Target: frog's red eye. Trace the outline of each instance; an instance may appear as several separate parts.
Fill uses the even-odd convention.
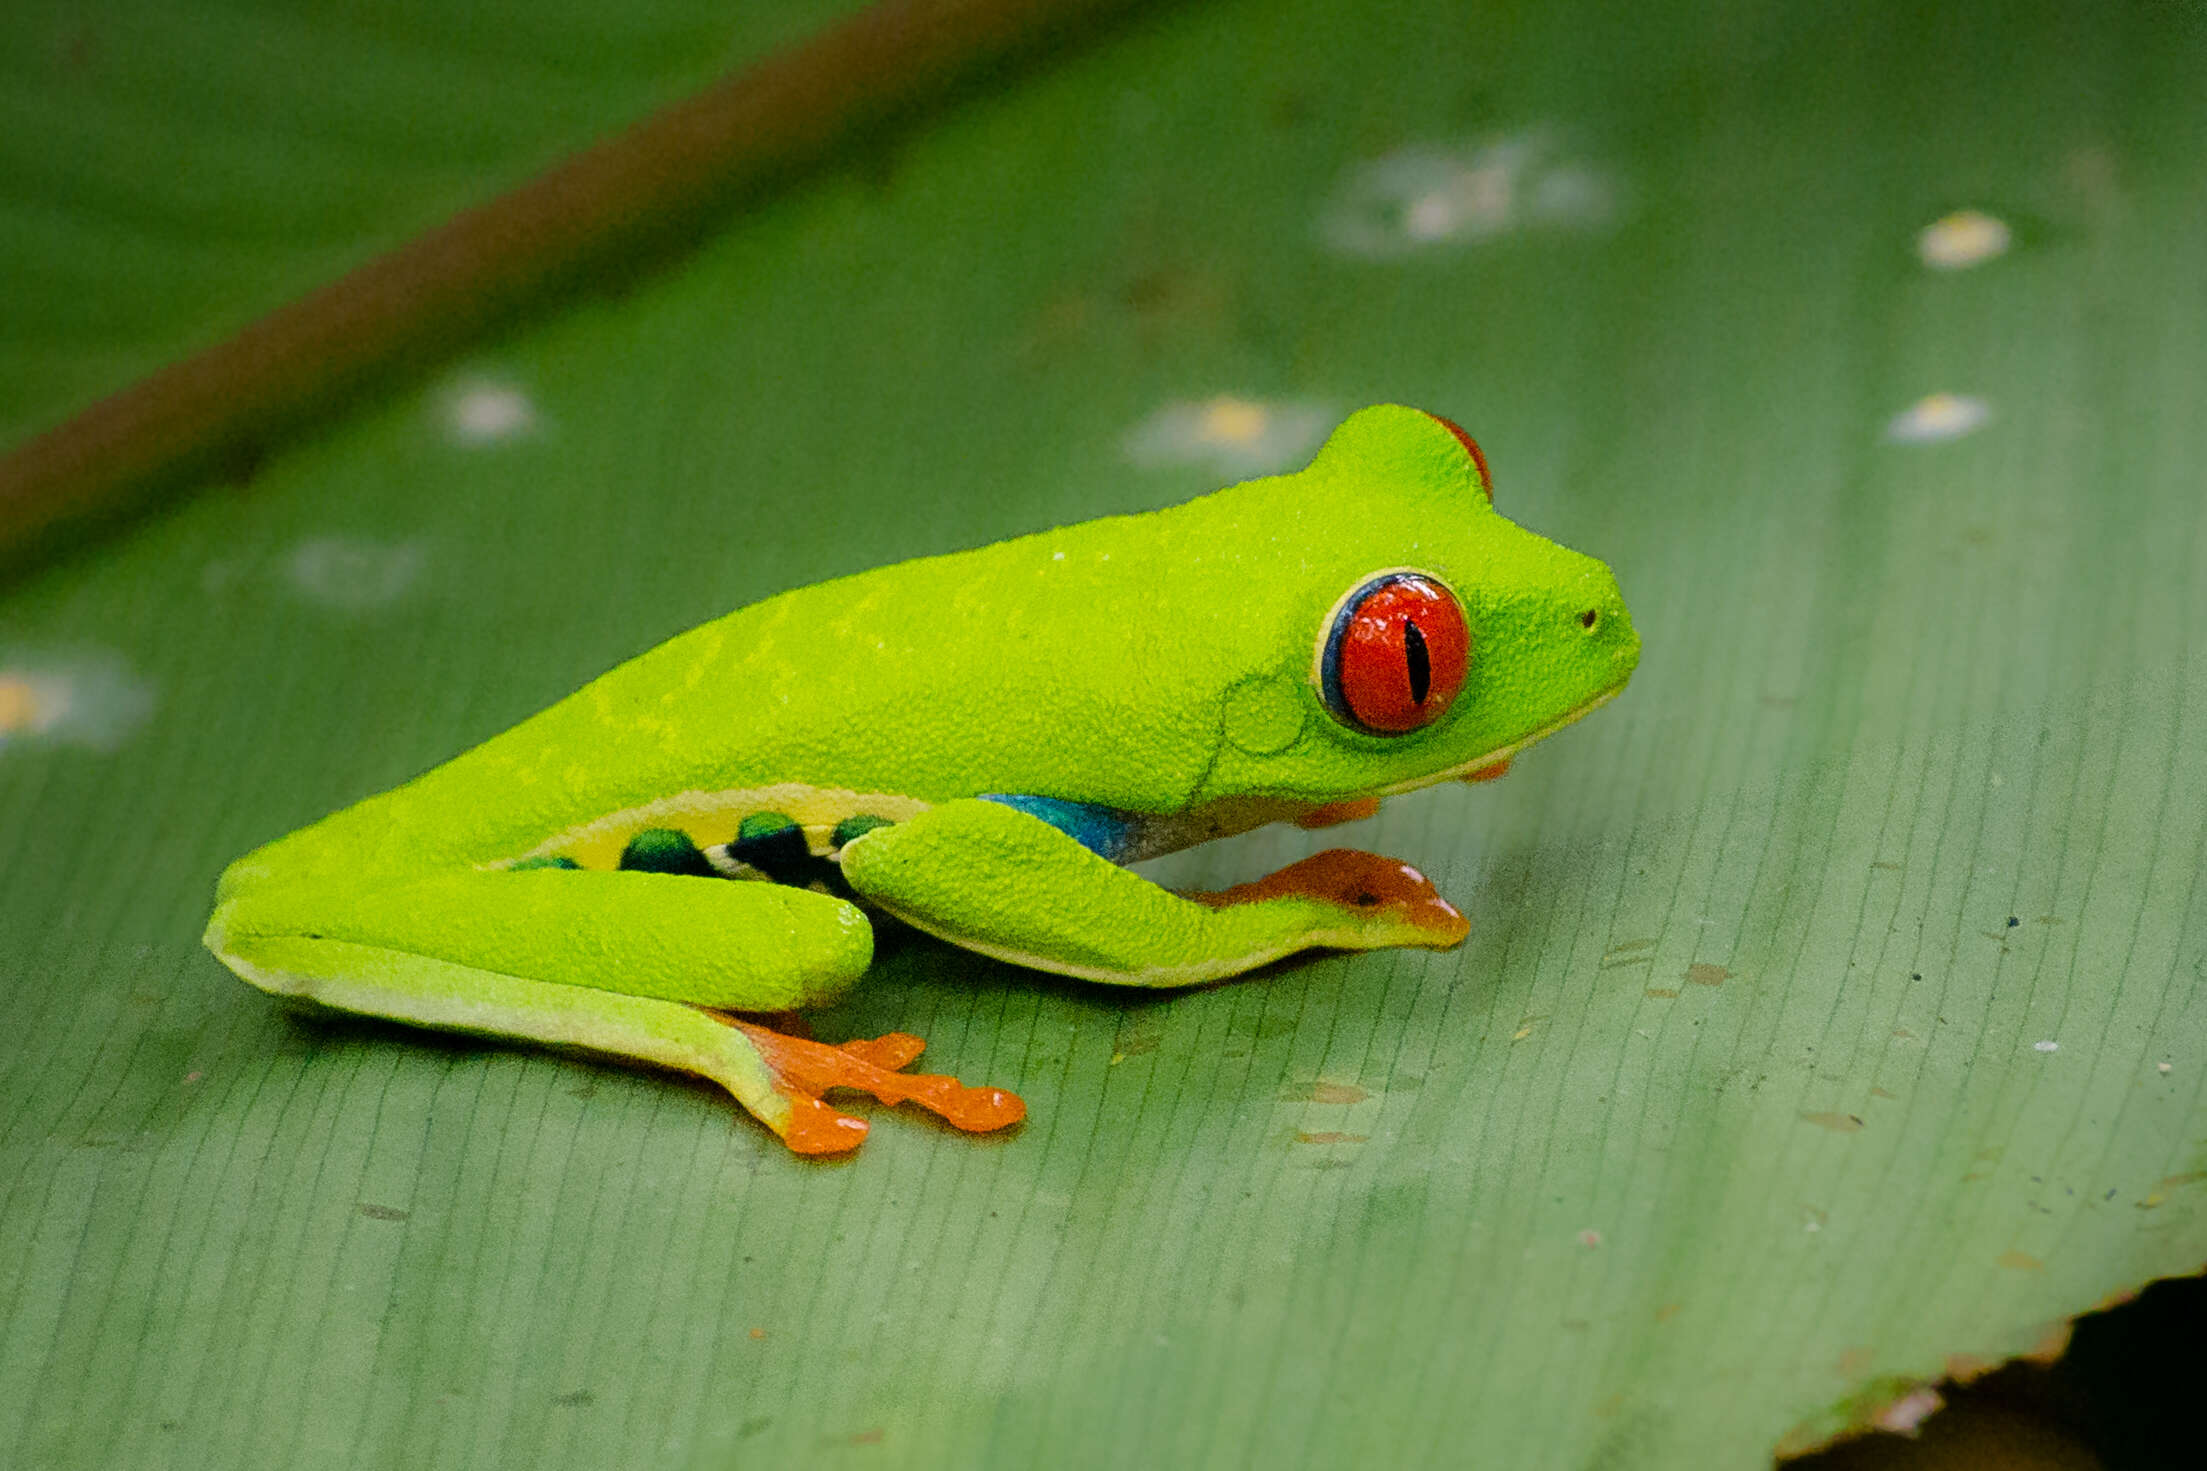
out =
[[[1482,451],[1474,439],[1460,426],[1446,417],[1428,414],[1452,433],[1466,451],[1475,466],[1480,487],[1490,504],[1493,497],[1491,475]]]
[[[1327,633],[1318,665],[1325,704],[1342,723],[1376,734],[1401,734],[1429,725],[1447,710],[1463,685],[1469,661],[1469,632],[1456,597],[1437,581],[1416,573],[1388,573],[1365,582],[1340,604]]]

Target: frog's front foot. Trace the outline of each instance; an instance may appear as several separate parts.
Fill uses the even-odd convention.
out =
[[[1189,892],[1184,897],[1217,910],[1276,901],[1305,901],[1314,911],[1309,920],[1311,943],[1359,949],[1405,946],[1447,949],[1463,941],[1470,924],[1419,871],[1401,861],[1351,849],[1332,849],[1308,857],[1255,881],[1217,892]]]
[[[994,1087],[967,1087],[954,1077],[900,1072],[925,1048],[922,1039],[901,1033],[831,1045],[782,1033],[714,1010],[707,1013],[741,1032],[752,1043],[769,1074],[771,1088],[788,1106],[785,1120],[754,1109],[795,1153],[811,1155],[841,1153],[855,1149],[866,1137],[869,1125],[826,1104],[819,1095],[832,1087],[865,1091],[886,1105],[914,1101],[962,1131],[987,1132],[1007,1127],[1025,1118],[1025,1104],[1017,1095]]]

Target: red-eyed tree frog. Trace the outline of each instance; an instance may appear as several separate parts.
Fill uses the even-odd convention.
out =
[[[673,638],[448,764],[252,852],[225,871],[204,942],[235,973],[269,992],[381,1018],[608,1053],[712,1078],[798,1153],[854,1149],[868,1128],[819,1099],[837,1086],[924,1105],[963,1130],[999,1129],[1025,1114],[1014,1094],[901,1071],[924,1045],[903,1033],[831,1046],[771,1028],[766,1019],[838,998],[869,968],[877,913],[979,954],[1099,983],[1172,988],[1238,975],[1304,948],[1453,947],[1468,925],[1413,868],[1337,849],[1224,893],[1172,893],[1126,864],[1282,819],[1316,827],[1376,811],[1380,798],[1447,780],[1498,776],[1517,752],[1617,695],[1636,665],[1640,644],[1608,567],[1523,530],[1496,512],[1481,451],[1450,421],[1396,405],[1350,416],[1303,471],[1239,484],[1166,511],[1106,518],[774,595]]]

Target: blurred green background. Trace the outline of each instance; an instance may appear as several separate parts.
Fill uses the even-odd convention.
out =
[[[1753,1466],[1861,1422],[1917,1383],[2057,1343],[2068,1317],[2207,1258],[2207,941],[2203,494],[2207,11],[2190,4],[1397,4],[1203,2],[1165,7],[807,180],[663,269],[585,292],[123,534],[0,590],[0,1462],[10,1466]],[[924,1034],[932,1067],[1020,1090],[1032,1117],[1014,1138],[971,1140],[886,1109],[854,1161],[799,1162],[703,1086],[549,1055],[276,1010],[197,948],[215,873],[238,852],[440,761],[681,628],[786,586],[1093,515],[1151,508],[1303,457],[1338,414],[1389,398],[1451,414],[1481,437],[1509,515],[1615,565],[1647,647],[1628,696],[1486,787],[1421,793],[1333,835],[1266,832],[1176,859],[1161,878],[1223,885],[1342,839],[1416,862],[1474,921],[1460,951],[1318,959],[1191,995],[1131,998],[909,943],[818,1032]],[[14,5],[0,21],[0,432],[13,442],[847,7],[323,5]]]

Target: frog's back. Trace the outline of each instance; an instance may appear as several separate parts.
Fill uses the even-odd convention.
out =
[[[763,805],[895,817],[941,801],[993,791],[1044,791],[1064,777],[1073,733],[1120,732],[1101,761],[1082,761],[1085,776],[1126,806],[1168,811],[1199,778],[1209,748],[1184,742],[1156,691],[1178,666],[1171,650],[1144,645],[1155,579],[1140,564],[1144,537],[1124,535],[1155,516],[1095,522],[791,590],[694,628],[620,665],[531,718],[410,781],[267,845],[236,864],[223,882],[416,875],[445,866],[495,866],[556,849],[562,836],[600,827],[585,847],[596,854],[667,810],[723,827]],[[1068,607],[1121,635],[1110,649],[1069,645],[1061,613]]]
[[[1352,417],[1306,472],[1245,483],[1163,511],[1097,520],[793,590],[704,624],[633,659],[520,725],[407,784],[270,845],[237,865],[233,878],[382,874],[403,878],[431,868],[569,857],[596,864],[612,845],[674,812],[679,827],[721,828],[767,801],[816,829],[836,813],[885,817],[959,797],[1011,792],[1158,814],[1182,811],[1218,764],[1228,691],[1268,686],[1294,692],[1289,716],[1316,720],[1308,687],[1312,634],[1340,594],[1369,569],[1413,560],[1446,579],[1480,577],[1486,548],[1477,526],[1496,519],[1477,497],[1456,433],[1409,409],[1379,408]],[[1302,779],[1329,789],[1380,759],[1357,749]],[[787,809],[806,794],[831,794],[804,814]],[[1391,758],[1413,776],[1414,750]]]

